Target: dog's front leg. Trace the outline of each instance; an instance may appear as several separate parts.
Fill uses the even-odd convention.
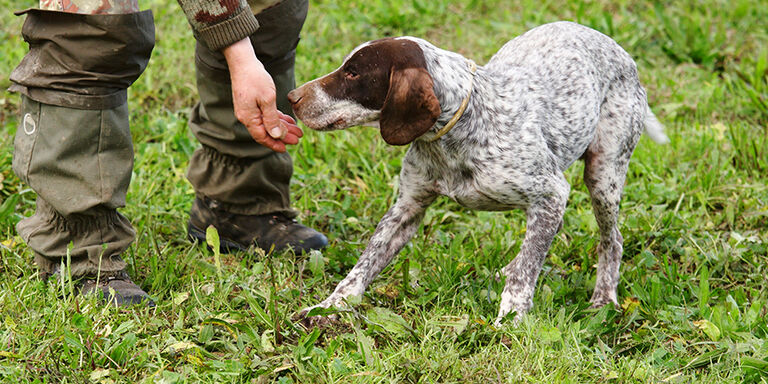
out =
[[[422,220],[425,210],[435,199],[434,195],[421,196],[417,198],[408,193],[401,193],[400,197],[384,216],[378,225],[366,248],[356,264],[348,274],[337,286],[329,297],[316,306],[304,309],[301,313],[302,317],[310,310],[315,307],[321,307],[328,308],[341,306],[347,298],[361,296],[367,287],[376,276],[391,262],[394,257],[413,236]]]
[[[570,187],[564,178],[558,178],[556,182],[551,185],[547,196],[532,202],[527,211],[526,233],[524,241],[518,254],[502,271],[506,278],[506,284],[501,296],[499,313],[495,322],[497,326],[501,326],[501,321],[510,311],[516,311],[515,323],[519,322],[524,314],[532,307],[532,300],[537,280],[547,253],[554,237],[561,227]]]

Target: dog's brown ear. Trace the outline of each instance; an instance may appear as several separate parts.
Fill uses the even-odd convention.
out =
[[[432,78],[424,68],[406,68],[404,69],[393,69],[390,75],[390,86],[381,110],[380,127],[381,136],[389,145],[407,145],[423,134],[435,124],[440,113],[440,105],[434,93]]]

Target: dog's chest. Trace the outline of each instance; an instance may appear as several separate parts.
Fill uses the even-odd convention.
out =
[[[490,184],[480,184],[474,179],[463,180],[446,178],[435,182],[436,187],[439,193],[452,199],[461,205],[470,209],[486,211],[501,211],[524,207],[528,204],[525,196],[513,190],[502,191],[498,185]]]
[[[499,211],[527,207],[527,199],[523,189],[513,180],[508,179],[501,174],[493,172],[493,165],[467,164],[454,164],[443,169],[437,170],[432,174],[437,176],[432,183],[437,192],[452,199],[461,205],[470,209],[486,211]]]

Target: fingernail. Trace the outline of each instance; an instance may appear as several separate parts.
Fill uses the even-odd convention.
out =
[[[282,136],[282,132],[280,128],[278,127],[274,127],[270,132],[271,136],[274,138],[279,138]]]

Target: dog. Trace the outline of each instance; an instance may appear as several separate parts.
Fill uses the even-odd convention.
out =
[[[515,323],[531,308],[535,285],[554,237],[561,228],[570,188],[563,172],[578,159],[585,161],[584,180],[589,192],[600,235],[596,284],[590,301],[593,307],[616,304],[623,239],[617,224],[620,200],[631,155],[644,131],[657,143],[669,142],[664,130],[647,103],[646,93],[639,81],[636,63],[615,41],[600,32],[572,22],[557,22],[539,26],[506,43],[483,67],[459,54],[440,49],[425,40],[413,37],[384,38],[360,44],[345,59],[342,65],[330,74],[311,81],[290,92],[288,97],[298,118],[310,128],[321,131],[336,130],[359,125],[375,126],[389,145],[410,145],[401,166],[399,195],[395,203],[382,218],[358,262],[327,299],[300,312],[303,317],[313,308],[342,306],[351,296],[359,296],[416,232],[427,208],[441,194],[468,208],[491,211],[524,209],[526,213],[526,233],[518,255],[501,270],[506,279],[495,324],[499,325],[508,313],[515,311]]]

